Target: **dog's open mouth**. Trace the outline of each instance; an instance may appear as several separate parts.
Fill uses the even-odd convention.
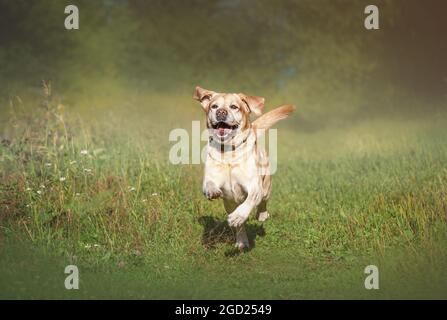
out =
[[[215,131],[218,136],[223,137],[227,136],[229,134],[234,130],[238,128],[238,125],[230,125],[224,122],[217,122],[217,123],[212,125],[212,127]]]

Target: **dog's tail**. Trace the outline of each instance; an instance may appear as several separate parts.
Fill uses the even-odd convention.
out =
[[[283,105],[261,116],[252,123],[252,126],[257,130],[259,130],[264,131],[269,129],[270,128],[279,121],[284,119],[291,115],[295,109],[295,105]]]

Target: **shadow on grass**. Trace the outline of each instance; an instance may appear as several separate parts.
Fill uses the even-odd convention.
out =
[[[223,243],[228,244],[233,246],[235,242],[235,233],[228,225],[227,220],[220,220],[210,216],[203,216],[198,219],[198,222],[203,226],[202,243],[206,249],[215,249],[219,243]],[[257,235],[261,237],[265,235],[265,228],[261,225],[246,223],[245,227],[250,244],[250,248],[246,252],[254,248]],[[238,256],[241,252],[237,248],[233,248],[225,253],[226,256]]]

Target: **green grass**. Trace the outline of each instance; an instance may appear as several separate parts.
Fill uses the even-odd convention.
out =
[[[61,105],[46,99],[46,107],[35,111],[35,106],[15,105],[15,113],[10,118],[8,138],[0,147],[0,225],[1,229],[0,294],[1,298],[273,298],[283,299],[326,298],[447,298],[447,279],[444,272],[447,266],[447,146],[447,122],[444,116],[397,119],[371,119],[338,127],[334,125],[316,130],[303,130],[295,118],[279,126],[278,171],[273,180],[273,192],[269,207],[271,218],[263,224],[251,218],[247,224],[253,250],[243,253],[235,251],[231,232],[226,226],[223,206],[220,201],[208,202],[201,193],[202,165],[173,166],[168,161],[168,132],[177,126],[190,130],[190,121],[203,118],[199,106],[187,105],[179,118],[179,109],[161,98],[153,97],[149,104],[159,103],[163,107],[158,114],[146,113],[129,102],[124,111],[102,112],[93,116],[64,112]],[[75,263],[80,269],[81,290],[70,291],[64,289],[64,266]],[[370,264],[378,265],[380,272],[380,291],[365,290],[363,268]]]

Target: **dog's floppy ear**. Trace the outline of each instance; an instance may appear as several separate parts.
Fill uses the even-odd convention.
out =
[[[261,97],[255,96],[247,96],[243,94],[239,94],[239,95],[242,100],[247,106],[250,112],[252,112],[256,115],[259,116],[262,114],[264,106],[265,99]]]
[[[204,89],[198,86],[197,86],[195,90],[195,92],[193,96],[193,99],[198,100],[202,105],[202,106],[205,110],[206,111],[210,100],[212,96],[216,94],[216,92]]]

